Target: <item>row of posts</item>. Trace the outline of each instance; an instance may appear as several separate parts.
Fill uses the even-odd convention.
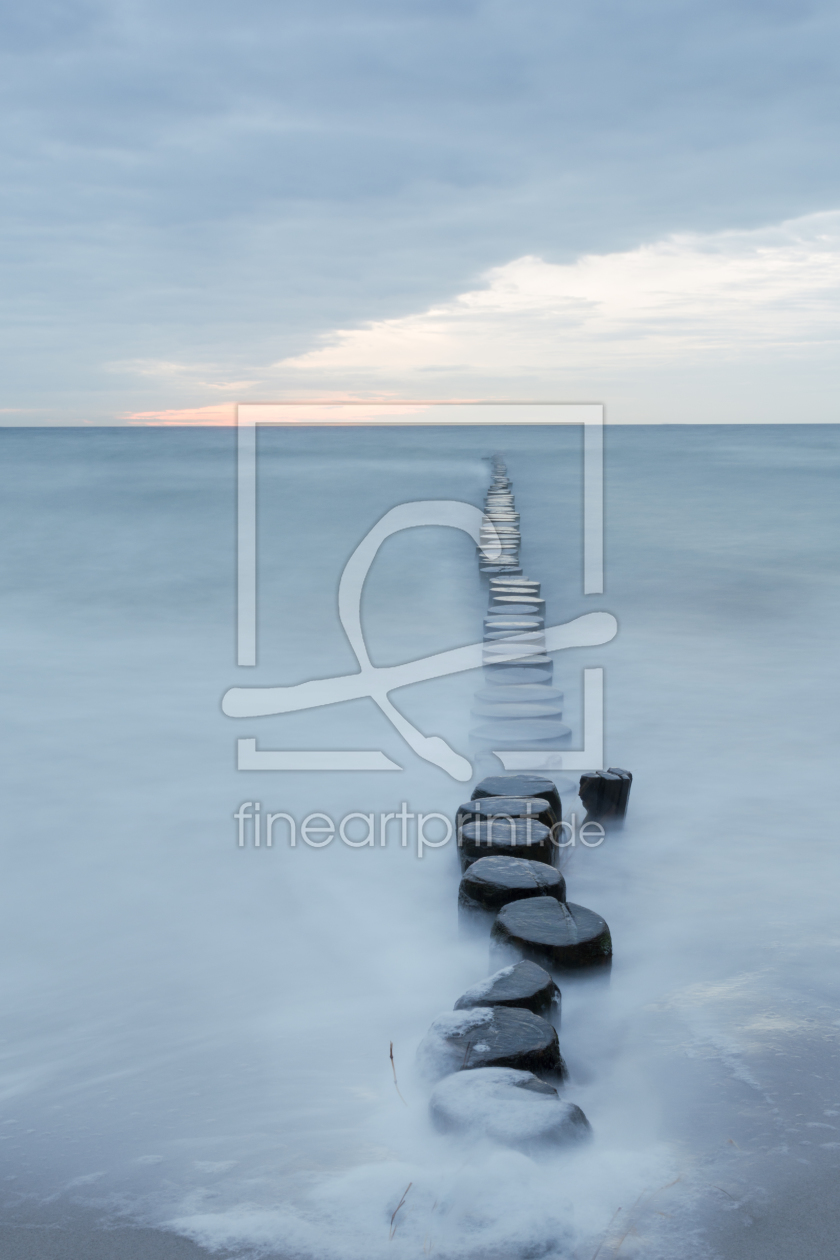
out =
[[[560,1002],[559,977],[608,977],[612,960],[612,938],[605,920],[595,912],[567,900],[565,879],[559,868],[563,809],[556,783],[539,773],[489,774],[478,783],[470,800],[458,806],[455,823],[461,869],[458,903],[462,931],[489,936],[491,974],[456,1000],[454,1010],[437,1017],[418,1050],[418,1065],[437,1085],[431,1098],[431,1116],[439,1128],[487,1138],[529,1152],[588,1136],[591,1127],[580,1108],[559,1095],[569,1073],[559,1048]],[[479,569],[489,582],[489,602],[484,622],[483,685],[476,695],[472,715],[479,721],[472,734],[488,757],[494,747],[545,750],[570,734],[562,719],[563,695],[552,686],[553,662],[545,651],[545,612],[539,582],[522,574],[520,520],[504,461],[497,455],[485,504],[485,521],[479,548]],[[580,796],[589,818],[608,826],[620,823],[626,813],[632,774],[613,768],[581,777]]]

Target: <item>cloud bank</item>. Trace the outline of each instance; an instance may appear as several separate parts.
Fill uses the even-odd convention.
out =
[[[586,255],[567,265],[528,255],[487,271],[484,286],[464,292],[451,301],[401,318],[373,321],[358,329],[342,329],[322,338],[322,345],[276,365],[289,387],[342,380],[351,386],[404,383],[414,391],[438,381],[464,393],[508,384],[527,394],[583,386],[591,397],[615,389],[616,419],[641,419],[638,402],[647,396],[647,419],[711,419],[672,398],[675,373],[687,381],[712,374],[728,388],[734,371],[756,373],[752,391],[756,405],[745,415],[739,399],[720,419],[785,419],[785,414],[768,413],[761,368],[775,387],[781,374],[788,388],[807,392],[815,377],[833,372],[840,340],[840,211],[811,215],[759,230],[679,234],[623,252]],[[818,412],[786,418],[825,420],[840,418],[829,398]],[[662,389],[678,408],[663,416],[658,409]]]
[[[416,313],[325,333],[312,349],[269,365],[253,365],[253,375],[236,394],[242,399],[406,397],[410,398],[551,397],[572,401],[587,398],[606,402],[612,422],[664,421],[677,422],[834,421],[840,419],[829,384],[836,376],[840,335],[840,211],[807,216],[760,230],[676,234],[627,251],[584,255],[572,263],[553,263],[529,254],[488,270],[481,285]],[[234,413],[231,404],[129,414],[133,422],[230,423]],[[214,383],[200,377],[223,375],[228,368],[146,363],[137,370],[170,381],[180,376],[212,389],[236,390],[237,382]]]
[[[604,309],[601,287],[580,259],[625,257],[649,243],[782,222],[840,205],[840,177],[834,134],[840,88],[833,59],[840,14],[830,1],[644,0],[639,4],[477,0],[243,1],[236,6],[190,0],[34,0],[0,14],[0,95],[9,124],[0,140],[5,197],[0,201],[0,318],[4,415],[22,422],[110,422],[123,413],[204,407],[234,396],[239,382],[252,395],[299,369],[268,375],[266,364],[300,360],[331,330],[360,330],[451,305],[457,295],[510,286],[532,291],[523,266],[501,278],[490,269],[531,257],[575,272],[557,299],[579,331],[578,289]],[[514,351],[525,366],[544,361],[527,343],[541,331],[535,314],[517,346],[504,346],[505,374]],[[572,376],[568,386],[591,393],[613,389],[613,379]],[[430,379],[452,359],[431,354]]]

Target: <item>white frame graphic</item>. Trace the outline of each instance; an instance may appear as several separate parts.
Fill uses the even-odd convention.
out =
[[[603,405],[594,403],[454,402],[403,400],[385,402],[324,402],[242,403],[237,407],[237,666],[248,668],[257,664],[257,493],[256,426],[419,425],[513,425],[517,423],[584,426],[583,491],[583,594],[603,594]],[[543,754],[539,766],[535,765],[535,754],[501,750],[496,752],[506,770],[525,768],[552,770],[591,770],[603,768],[603,668],[584,669],[584,748]],[[402,770],[380,751],[277,751],[257,749],[255,737],[237,740],[239,770]],[[558,642],[557,647],[609,642],[616,632],[614,617],[592,613],[555,631],[578,629],[585,637],[580,641]],[[223,706],[230,716],[247,716],[228,704],[229,697],[244,694],[238,687],[227,694]],[[595,631],[591,619],[608,618],[611,628],[602,622]],[[463,664],[450,672],[475,666]]]

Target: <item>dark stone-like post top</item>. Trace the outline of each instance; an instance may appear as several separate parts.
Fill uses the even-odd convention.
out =
[[[501,774],[487,777],[480,781],[471,794],[473,800],[496,796],[509,796],[525,798],[539,797],[548,801],[554,809],[557,822],[562,816],[562,805],[556,785],[549,779],[537,775],[519,774]]]
[[[491,941],[497,953],[528,958],[549,969],[565,971],[604,966],[612,961],[612,945],[609,927],[600,915],[580,905],[560,902],[547,896],[511,902],[500,910],[491,930]]]
[[[581,775],[579,793],[581,801],[587,811],[587,817],[594,821],[623,820],[626,814],[632,780],[632,775],[629,771],[612,767],[606,771],[597,771]]]

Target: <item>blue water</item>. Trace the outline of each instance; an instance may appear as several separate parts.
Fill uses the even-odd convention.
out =
[[[228,430],[2,430],[4,857],[0,916],[3,1029],[0,1050],[0,1188],[7,1205],[57,1195],[155,1223],[237,1252],[309,1257],[579,1255],[700,1256],[737,1251],[771,1199],[840,1167],[836,775],[840,430],[833,427],[626,427],[606,431],[606,586],[603,596],[581,595],[581,440],[577,429],[264,430],[259,433],[259,667],[235,666],[235,438]],[[611,645],[555,654],[555,683],[566,695],[564,718],[579,736],[582,668],[605,668],[607,762],[634,770],[629,823],[600,848],[569,853],[569,896],[607,917],[616,949],[610,987],[565,990],[560,1046],[572,1072],[567,1095],[585,1109],[596,1135],[590,1147],[541,1164],[493,1147],[466,1150],[430,1130],[423,1085],[412,1076],[413,1050],[434,1017],[488,971],[485,944],[459,938],[455,913],[458,867],[451,845],[418,857],[392,830],[386,847],[290,847],[281,829],[272,848],[238,847],[233,813],[244,800],[293,815],[452,811],[471,790],[415,756],[369,699],[278,717],[236,721],[222,715],[220,699],[229,686],[290,684],[356,668],[335,607],[339,575],[352,550],[385,510],[409,499],[450,498],[482,503],[491,453],[503,450],[521,514],[524,569],[542,581],[549,625],[595,609],[615,613],[621,629]],[[480,640],[485,600],[470,539],[451,530],[427,528],[387,540],[366,584],[363,620],[372,659],[386,665]],[[245,735],[267,748],[381,749],[402,773],[237,773],[234,741]],[[415,685],[391,697],[410,720],[467,755],[475,673]],[[405,1107],[394,1089],[387,1049],[392,1040]],[[392,1242],[389,1218],[411,1182]]]

